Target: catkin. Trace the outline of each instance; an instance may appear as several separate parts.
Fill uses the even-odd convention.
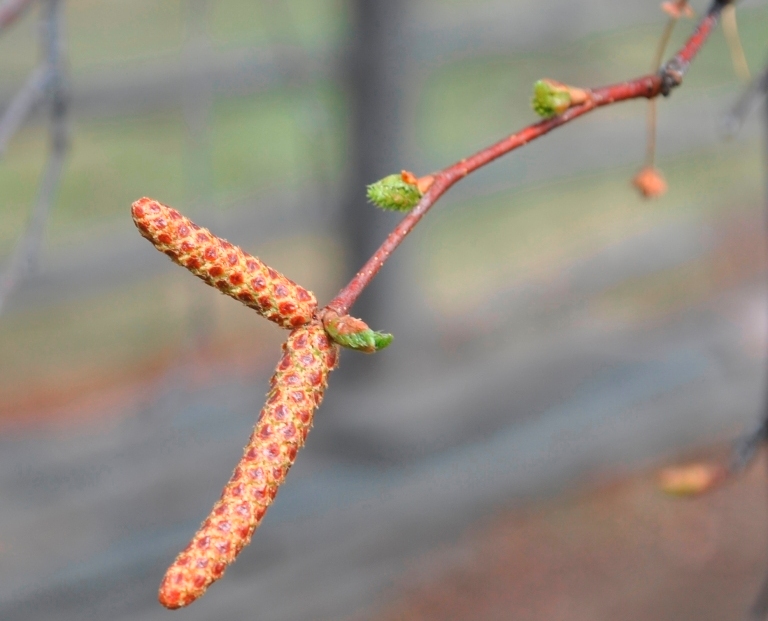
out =
[[[272,378],[265,405],[242,458],[211,512],[189,544],[178,556],[166,573],[159,590],[159,600],[167,608],[178,608],[187,605],[202,595],[210,584],[219,579],[243,547],[247,545],[286,476],[304,442],[312,423],[313,412],[320,405],[327,383],[328,374],[337,364],[338,346],[331,343],[321,325],[314,322],[293,331],[283,346],[283,355]]]
[[[132,204],[133,219],[140,233],[175,262],[185,267],[208,284],[254,309],[263,316],[288,329],[292,329],[310,322],[317,307],[317,302],[313,293],[303,288],[238,247],[214,235],[208,230],[197,225],[174,209],[150,198],[142,198]]]

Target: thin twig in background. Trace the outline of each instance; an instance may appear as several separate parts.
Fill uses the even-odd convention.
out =
[[[747,118],[763,98],[768,90],[768,64],[765,69],[758,77],[754,79],[725,116],[723,120],[723,130],[727,137],[734,136],[741,128]]]
[[[61,33],[63,0],[46,0],[42,19],[41,38],[45,54],[45,59],[41,74],[46,76],[47,95],[50,103],[50,150],[33,209],[30,214],[27,225],[0,279],[0,314],[5,307],[9,297],[18,284],[36,268],[39,261],[46,224],[61,175],[69,144],[67,118],[68,98],[63,68],[63,59]]]
[[[659,40],[651,67],[651,71],[656,72],[660,69],[666,49],[672,34],[681,14],[687,7],[687,0],[679,0],[672,5],[677,11],[672,11],[666,24],[663,32]],[[657,102],[655,98],[651,98],[648,103],[647,122],[647,139],[645,163],[646,167],[653,168],[655,163],[657,120]]]
[[[730,482],[743,473],[753,464],[768,441],[768,381],[766,381],[763,409],[759,422],[753,430],[739,438],[733,444],[727,464],[714,461],[696,463],[664,469],[660,474],[660,486],[666,491],[675,495],[698,496],[715,490]],[[768,234],[768,65],[761,75],[753,80],[726,116],[723,123],[727,137],[733,137],[739,130],[752,110],[762,99],[764,108],[763,118],[765,173],[765,200],[764,225]],[[768,617],[768,571],[764,579],[753,604],[746,616],[746,621],[765,621]]]
[[[0,31],[10,25],[24,13],[35,0],[4,0],[0,5]]]
[[[730,54],[735,73],[744,82],[748,82],[751,78],[750,72],[739,34],[735,8],[733,5],[724,8],[722,16],[723,30]]]
[[[0,118],[0,159],[4,156],[11,139],[38,105],[44,100],[53,76],[49,66],[45,65],[36,68],[22,87],[16,94]]]

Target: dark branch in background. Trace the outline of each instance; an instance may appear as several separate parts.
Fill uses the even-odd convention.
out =
[[[26,11],[33,2],[35,0],[4,0],[0,5],[0,31],[10,25]]]
[[[675,495],[696,496],[712,491],[733,480],[755,462],[761,451],[768,443],[768,382],[767,380],[760,422],[752,431],[737,439],[732,446],[728,462],[724,463],[715,461],[703,462],[668,468],[661,472],[660,481],[662,489]],[[724,119],[724,128],[727,136],[732,137],[737,133],[750,113],[762,98],[764,108],[763,117],[765,149],[765,202],[764,225],[768,231],[768,65],[762,74],[751,83]],[[747,621],[765,621],[768,617],[768,571],[764,578],[755,600],[746,617]]]
[[[346,314],[362,292],[370,283],[390,256],[426,213],[448,189],[464,177],[498,158],[559,127],[599,107],[635,98],[652,98],[662,95],[667,96],[676,87],[680,85],[692,61],[717,23],[722,8],[731,3],[717,1],[711,7],[694,32],[677,54],[660,69],[658,73],[644,76],[628,81],[592,90],[586,102],[571,107],[560,115],[532,125],[435,174],[433,183],[413,210],[403,218],[372,257],[327,307],[340,315]]]
[[[41,28],[41,37],[45,58],[43,66],[34,73],[27,86],[39,75],[44,82],[43,96],[48,98],[50,105],[50,150],[35,202],[26,227],[0,279],[0,313],[5,306],[10,295],[16,287],[38,265],[46,224],[55,193],[59,183],[69,143],[67,118],[68,100],[64,72],[61,33],[63,0],[47,0],[44,5]],[[34,104],[32,96],[27,94],[26,99]],[[19,113],[24,112],[22,104],[19,104]]]
[[[768,91],[768,65],[761,75],[753,80],[731,109],[724,119],[723,124],[723,128],[727,136],[731,136],[736,134],[740,130],[747,118],[758,105]]]

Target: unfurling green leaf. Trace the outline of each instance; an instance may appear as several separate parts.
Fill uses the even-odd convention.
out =
[[[394,340],[392,335],[371,330],[363,321],[346,315],[340,316],[333,314],[328,314],[324,322],[325,331],[335,343],[347,348],[368,353],[373,353],[388,346]]]
[[[562,113],[570,107],[572,103],[571,95],[567,87],[556,84],[549,80],[538,80],[534,85],[534,91],[532,101],[532,106],[535,112],[544,118],[548,118]]]
[[[367,197],[372,203],[381,208],[389,210],[404,211],[410,211],[421,200],[422,194],[417,185],[404,181],[402,174],[392,174],[368,186],[367,187]]]

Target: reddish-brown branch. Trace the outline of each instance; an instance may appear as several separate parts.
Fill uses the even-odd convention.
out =
[[[12,23],[32,4],[32,0],[7,0],[4,2],[0,3],[0,30],[8,26]]]
[[[683,72],[687,71],[689,65],[700,49],[718,22],[723,7],[732,3],[728,2],[716,2],[713,7],[700,22],[696,29],[670,63],[677,63]]]
[[[657,74],[647,75],[628,81],[592,90],[590,99],[584,103],[571,107],[560,115],[534,124],[448,167],[434,175],[434,181],[415,208],[401,220],[375,253],[354,277],[326,307],[341,315],[347,314],[359,296],[377,274],[389,257],[427,212],[448,189],[467,175],[500,157],[599,107],[641,97],[650,98],[669,94],[670,90],[679,85],[692,60],[701,48],[716,24],[722,9],[729,2],[715,2],[712,7],[682,48]]]

